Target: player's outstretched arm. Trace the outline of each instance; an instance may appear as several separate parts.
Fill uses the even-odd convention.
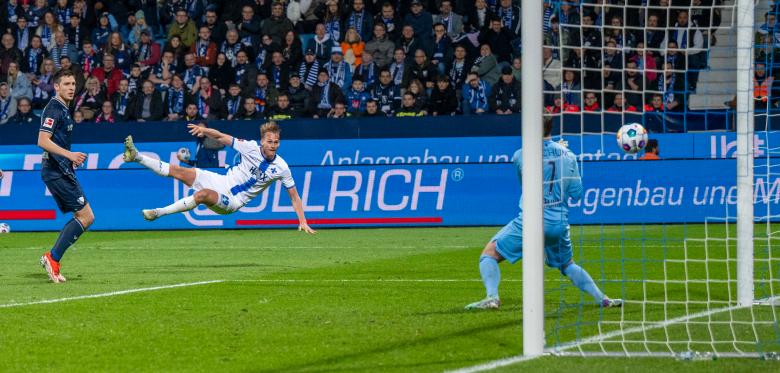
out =
[[[52,134],[45,131],[39,131],[39,133],[37,145],[44,150],[50,153],[64,157],[72,161],[75,166],[79,167],[83,164],[87,157],[86,153],[68,151],[55,143],[51,140]]]
[[[287,189],[289,195],[294,209],[298,218],[299,222],[298,230],[303,231],[310,234],[316,234],[316,231],[309,226],[306,220],[301,200],[297,191],[297,188],[293,186],[292,188]]]
[[[188,129],[190,134],[194,136],[201,137],[208,137],[213,139],[225,146],[230,146],[233,142],[233,137],[227,134],[222,133],[216,129],[203,127],[199,126],[195,124],[188,124]]]

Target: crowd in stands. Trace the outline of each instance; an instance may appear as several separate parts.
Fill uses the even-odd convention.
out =
[[[0,123],[36,123],[35,115],[53,95],[52,73],[60,69],[72,70],[77,77],[77,95],[73,103],[75,120],[100,122],[227,119],[341,118],[351,116],[394,116],[512,114],[521,110],[521,5],[519,0],[165,0],[6,0],[0,7]],[[592,0],[546,0],[543,13],[545,106],[548,113],[608,111],[612,112],[685,111],[688,95],[696,89],[699,70],[707,67],[707,47],[715,43],[714,29],[720,23],[716,0]]]

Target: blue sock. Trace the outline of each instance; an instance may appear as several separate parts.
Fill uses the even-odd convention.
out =
[[[498,297],[498,287],[500,280],[500,272],[498,264],[495,258],[487,255],[481,255],[480,257],[479,266],[481,275],[488,297]]]
[[[51,251],[51,256],[55,261],[59,262],[67,249],[74,244],[85,230],[79,221],[75,218],[73,218],[63,227],[58,238],[55,243]]]
[[[575,263],[571,263],[564,271],[564,273],[572,282],[577,288],[591,295],[599,304],[605,297],[604,293],[602,292],[594,282],[589,274],[582,268]]]

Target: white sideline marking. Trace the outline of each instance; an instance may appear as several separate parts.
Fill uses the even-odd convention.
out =
[[[245,282],[272,283],[276,282],[293,283],[303,283],[316,282],[320,283],[325,282],[336,283],[359,282],[430,282],[434,283],[459,282],[482,282],[482,279],[241,279],[237,280],[226,280],[226,282]],[[506,279],[502,282],[523,282],[519,279]]]
[[[449,373],[473,373],[491,370],[520,362],[532,360],[541,357],[577,348],[583,345],[600,342],[605,340],[630,334],[643,332],[666,327],[673,324],[685,322],[693,319],[711,316],[715,314],[737,310],[752,307],[736,305],[695,313],[690,315],[679,317],[656,323],[650,323],[650,325],[630,328],[597,335],[583,340],[565,344],[556,348],[545,349],[545,354],[536,356],[525,356],[521,355],[500,359],[477,365],[446,372]],[[772,302],[780,299],[780,295],[766,300]],[[625,356],[631,355],[627,352]]]
[[[167,285],[152,287],[132,289],[111,292],[86,295],[62,298],[42,300],[30,302],[4,304],[0,304],[0,308],[9,308],[43,304],[47,304],[87,299],[99,298],[136,293],[168,289],[194,286],[226,282],[223,280],[211,280],[209,281],[205,281]]]

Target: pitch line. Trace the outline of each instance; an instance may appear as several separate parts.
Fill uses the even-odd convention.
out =
[[[128,294],[153,291],[169,289],[195,286],[226,282],[223,280],[211,280],[209,281],[204,281],[158,286],[152,287],[131,289],[118,291],[94,294],[69,297],[43,300],[28,302],[18,303],[0,304],[0,308],[10,308],[34,305],[57,303],[78,300],[88,299],[109,297]]]
[[[706,317],[721,313],[733,311],[752,307],[751,306],[735,305],[696,313],[667,320],[662,322],[650,323],[650,325],[635,327],[611,332],[590,337],[580,341],[576,341],[553,348],[545,349],[545,354],[534,356],[529,356],[519,355],[492,361],[478,365],[450,371],[446,373],[473,373],[491,370],[549,355],[553,355],[577,348],[584,345],[597,343],[610,339],[624,336],[630,334],[645,332],[651,330],[667,327],[674,324],[683,323],[694,319]],[[766,300],[772,302],[780,299],[780,295]],[[630,353],[626,353],[625,356],[630,356]],[[563,356],[573,356],[568,354]]]

